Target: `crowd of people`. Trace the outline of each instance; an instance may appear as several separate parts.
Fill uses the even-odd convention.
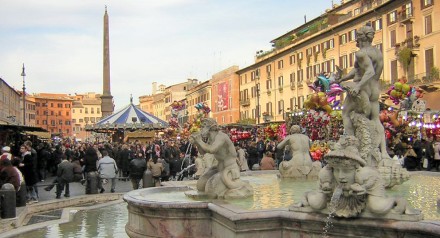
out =
[[[26,189],[28,203],[38,202],[38,188],[37,183],[43,182],[49,177],[55,177],[52,183],[43,189],[50,191],[56,186],[56,198],[60,198],[63,191],[65,197],[70,197],[69,182],[86,182],[88,173],[95,172],[99,177],[97,186],[101,193],[105,192],[101,179],[111,181],[111,192],[115,192],[117,180],[130,180],[134,190],[141,187],[144,173],[148,168],[151,172],[156,186],[160,186],[161,181],[180,180],[185,176],[197,179],[201,174],[196,172],[200,167],[198,150],[185,140],[156,140],[148,143],[133,142],[129,143],[82,143],[60,142],[56,144],[44,142],[39,143],[34,149],[32,142],[26,141],[20,145],[18,153],[12,154],[10,146],[2,146],[2,154],[0,158],[0,187],[7,182],[13,184],[17,192],[21,189]],[[429,137],[411,141],[404,137],[398,136],[388,143],[388,152],[392,157],[396,156],[402,161],[402,165],[409,170],[440,170],[440,138]],[[271,141],[258,138],[257,140],[245,141],[236,144],[237,162],[241,171],[252,170],[276,170],[281,162],[293,158],[288,146],[283,149],[277,149],[278,141]]]
[[[85,185],[89,173],[96,173],[99,178],[97,184],[100,194],[106,191],[102,185],[102,180],[107,180],[111,182],[111,193],[115,192],[117,179],[132,182],[133,189],[139,189],[145,169],[149,169],[152,173],[158,187],[161,181],[176,179],[179,172],[193,163],[197,154],[196,148],[189,146],[188,142],[182,141],[175,142],[171,141],[157,140],[146,144],[138,142],[126,143],[79,143],[65,142],[53,143],[41,142],[34,148],[31,141],[26,141],[20,145],[18,152],[14,153],[10,146],[3,145],[0,160],[0,187],[7,182],[13,184],[17,192],[21,189],[26,189],[28,203],[38,202],[38,187],[37,183],[42,184],[50,177],[55,177],[50,184],[43,189],[50,192],[56,186],[56,198],[60,198],[64,190],[64,197],[70,197],[69,183],[80,182]],[[194,171],[188,170],[183,176],[193,175]]]

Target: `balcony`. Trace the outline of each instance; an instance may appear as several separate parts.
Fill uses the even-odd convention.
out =
[[[245,107],[246,106],[250,106],[250,99],[248,98],[249,99],[245,99],[240,101],[240,105]]]
[[[436,90],[440,83],[440,75],[436,72],[432,72],[430,73],[423,73],[417,74],[412,77],[409,78],[407,83],[413,86],[415,86],[419,87],[428,92],[432,90]],[[388,91],[388,90],[392,84],[388,82],[381,80],[380,87],[382,92],[384,92]]]
[[[401,23],[406,23],[413,22],[414,18],[414,9],[412,6],[411,8],[407,8],[402,10],[398,15],[399,15],[398,18]]]

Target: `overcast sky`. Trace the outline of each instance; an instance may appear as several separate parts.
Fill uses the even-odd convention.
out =
[[[152,0],[0,0],[0,75],[10,86],[22,89],[21,67],[24,62],[26,69],[26,91],[30,93],[46,92],[51,93],[78,93],[93,92],[102,93],[103,51],[103,17],[106,4],[108,8],[110,28],[110,40],[111,90],[117,110],[129,103],[130,94],[133,94],[134,102],[138,103],[138,96],[151,94],[151,85],[154,81],[168,86],[194,78],[205,81],[218,72],[235,64],[242,68],[252,65],[256,50],[271,50],[270,41],[304,23],[304,15],[310,20],[324,13],[325,9],[330,8],[332,0]]]

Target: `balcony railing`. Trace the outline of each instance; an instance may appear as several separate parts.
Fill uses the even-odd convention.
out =
[[[250,99],[243,99],[245,100],[241,100],[240,103],[241,106],[249,106],[250,104]]]
[[[405,23],[403,22],[409,21],[413,19],[414,19],[414,9],[412,6],[411,8],[407,8],[402,10],[399,14],[399,15],[398,19],[402,22]]]
[[[437,75],[430,73],[419,73],[421,74],[417,74],[410,78],[409,78],[407,83],[410,85],[414,86],[418,86],[425,85],[433,83],[438,82],[440,83],[440,79],[439,75]],[[381,81],[380,87],[382,92],[386,91],[390,88],[391,84],[392,83]]]

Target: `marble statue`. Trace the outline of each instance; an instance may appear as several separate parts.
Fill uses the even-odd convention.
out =
[[[383,178],[387,181],[385,185],[388,188],[400,184],[409,179],[409,173],[404,169],[396,161],[392,161],[386,150],[386,143],[384,129],[380,121],[379,114],[380,79],[383,69],[383,57],[381,51],[372,45],[375,31],[369,24],[360,28],[356,33],[356,44],[359,49],[355,54],[355,62],[354,67],[348,74],[341,78],[336,79],[347,92],[347,96],[344,102],[342,114],[344,129],[346,135],[355,135],[361,142],[358,148],[361,158],[366,161],[367,165],[378,168]],[[350,82],[345,82],[350,79],[354,80]]]
[[[343,136],[338,143],[337,150],[331,151],[323,157],[327,164],[319,173],[319,190],[306,192],[301,202],[292,206],[289,210],[308,212],[315,211],[325,213],[330,213],[337,217],[343,217],[347,218],[358,217],[386,217],[392,219],[400,219],[404,216],[407,216],[402,219],[411,220],[421,220],[422,218],[420,211],[411,208],[403,198],[387,197],[385,194],[385,188],[380,173],[376,168],[368,166],[365,160],[360,157],[357,147],[359,146],[359,140],[353,136]]]
[[[321,163],[317,161],[313,162],[310,156],[309,149],[310,151],[310,142],[309,138],[305,135],[300,133],[302,131],[298,125],[292,125],[290,129],[290,134],[281,142],[277,145],[277,149],[283,149],[287,146],[289,146],[292,155],[292,159],[288,161],[282,161],[279,166],[279,170],[281,177],[295,178],[308,179],[317,179],[318,172],[321,168]]]
[[[253,188],[248,182],[240,179],[240,169],[236,163],[237,155],[234,145],[227,134],[220,132],[216,121],[211,118],[206,118],[202,120],[200,132],[193,133],[190,137],[190,142],[198,148],[200,154],[211,153],[217,161],[217,165],[213,166],[198,179],[197,184],[197,189],[199,194],[212,198],[222,198],[226,199],[237,198],[243,198],[253,196]],[[206,143],[202,140],[207,139]]]
[[[208,153],[206,153],[203,155],[199,154],[195,160],[196,171],[195,175],[194,173],[196,179],[197,179],[210,169],[212,166],[216,166],[217,165],[217,161],[212,154]]]
[[[365,137],[365,141],[371,145],[372,149],[380,151],[380,154],[375,153],[374,157],[377,162],[383,159],[390,159],[386,149],[384,129],[379,118],[380,79],[383,69],[383,56],[380,50],[372,45],[375,31],[369,24],[360,28],[356,33],[356,46],[360,48],[355,54],[355,61],[354,68],[345,76],[336,80],[342,87],[347,89],[347,96],[344,102],[342,115],[345,134],[361,136]],[[355,116],[361,116],[366,118],[365,125],[368,129],[360,131],[356,129],[355,120],[360,121]],[[369,154],[362,158],[370,162],[371,158],[365,158],[373,155]],[[353,82],[342,82],[353,79]],[[360,134],[360,132],[368,134],[368,135]]]
[[[307,192],[301,202],[292,206],[290,210],[306,212],[321,212],[347,218],[358,217],[377,217],[401,220],[422,220],[420,212],[409,207],[405,199],[401,198],[387,197],[385,193],[385,188],[400,184],[409,178],[408,172],[390,158],[386,150],[384,129],[379,119],[379,103],[380,87],[379,78],[383,69],[383,57],[381,51],[371,45],[374,35],[374,30],[369,24],[358,29],[356,41],[359,48],[355,55],[355,64],[353,69],[345,76],[336,80],[348,91],[344,104],[342,115],[345,133],[324,158],[327,165],[319,171],[318,179],[319,183],[319,190]],[[341,83],[352,78],[352,82]]]

